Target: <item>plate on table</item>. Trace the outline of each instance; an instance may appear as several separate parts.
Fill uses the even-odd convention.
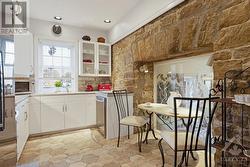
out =
[[[152,108],[152,107],[151,103],[145,103],[145,107],[148,108]]]

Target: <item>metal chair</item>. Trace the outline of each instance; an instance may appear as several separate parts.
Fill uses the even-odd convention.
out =
[[[128,99],[127,90],[114,90],[113,93],[117,109],[118,119],[119,124],[118,125],[118,140],[117,147],[119,147],[120,138],[120,134],[121,126],[122,125],[128,126],[128,140],[129,138],[129,133],[130,135],[129,128],[131,126],[137,127],[138,131],[138,142],[139,150],[141,153],[141,148],[143,132],[143,128],[147,122],[147,121],[148,120],[141,116],[129,116],[129,110]]]
[[[162,159],[162,166],[164,167],[165,160],[164,157],[164,153],[161,141],[163,140],[168,143],[168,144],[174,152],[174,166],[176,167],[177,165],[177,152],[182,152],[182,156],[181,161],[178,166],[182,166],[184,160],[186,166],[188,165],[189,153],[194,160],[198,160],[194,157],[193,151],[205,150],[205,165],[208,166],[208,150],[209,152],[209,160],[210,160],[209,164],[211,164],[211,149],[207,147],[211,147],[211,143],[208,141],[211,141],[211,124],[214,113],[218,102],[214,103],[213,110],[211,110],[212,104],[211,100],[216,99],[218,97],[208,98],[194,98],[174,97],[174,131],[165,131],[161,132],[161,138],[158,144]],[[185,101],[186,106],[188,106],[187,111],[184,115],[186,114],[186,116],[183,116],[183,113],[179,113],[177,106],[177,100]],[[204,115],[207,107],[208,106],[208,116]],[[184,125],[184,129],[180,130],[180,124]],[[202,128],[206,133],[200,133]],[[208,101],[208,105],[207,104]]]

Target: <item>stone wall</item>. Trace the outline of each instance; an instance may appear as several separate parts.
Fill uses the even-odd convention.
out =
[[[85,91],[87,86],[88,85],[92,85],[94,89],[94,90],[98,90],[98,84],[111,83],[111,78],[109,77],[78,77],[78,91]]]
[[[126,88],[135,93],[134,100],[135,110],[138,103],[153,101],[153,62],[190,56],[198,56],[204,53],[211,53],[214,59],[213,64],[215,82],[222,77],[225,72],[231,69],[242,69],[250,66],[250,0],[186,0],[185,2],[157,18],[128,36],[118,42],[112,46],[113,65],[112,78],[113,88],[116,89]],[[146,63],[150,68],[150,73],[144,74],[139,72],[139,66]],[[239,123],[239,118],[240,114],[232,111],[230,116],[234,118],[235,123]],[[245,122],[246,127],[250,125],[250,115],[249,111],[245,118]],[[248,78],[240,81],[240,86],[246,85]],[[237,132],[239,132],[239,126],[233,123]],[[247,139],[249,139],[249,134],[247,134]]]

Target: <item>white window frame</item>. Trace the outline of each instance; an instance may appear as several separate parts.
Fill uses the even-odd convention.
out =
[[[6,42],[10,42],[14,44],[14,40],[9,39],[5,38],[1,38],[0,41],[1,45],[0,43],[0,48],[3,52],[4,58],[4,66],[7,67],[13,67],[13,76],[9,77],[6,78],[13,78],[14,76],[14,67],[15,59],[13,63],[14,64],[7,64],[5,63],[6,55],[7,54],[13,54],[15,57],[15,52],[13,49],[13,53],[9,52],[6,51]]]
[[[77,58],[76,52],[77,48],[77,46],[75,42],[71,41],[66,41],[49,39],[43,38],[35,37],[35,50],[37,50],[36,54],[35,55],[35,92],[38,93],[45,93],[39,90],[39,80],[41,80],[41,77],[38,75],[40,75],[41,63],[39,63],[43,57],[41,56],[42,54],[42,46],[43,44],[47,45],[52,45],[56,46],[63,47],[71,48],[71,54],[72,62],[71,60],[72,76],[72,90],[73,92],[77,90],[78,90],[78,77],[77,79],[78,70],[77,72],[78,66],[76,66]],[[51,93],[53,93],[52,91]]]

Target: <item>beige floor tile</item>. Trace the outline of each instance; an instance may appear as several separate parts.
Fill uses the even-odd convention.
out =
[[[35,167],[121,167],[161,167],[161,158],[158,146],[158,141],[153,139],[150,137],[148,144],[143,144],[141,154],[138,150],[137,135],[132,135],[129,140],[125,137],[121,139],[119,148],[116,147],[117,139],[109,140],[104,139],[96,129],[87,129],[46,136],[33,138],[28,141],[19,162],[20,165],[27,166],[31,165]],[[166,166],[172,166],[173,162],[172,162],[174,153],[166,143],[162,143],[165,150],[165,159],[167,163]],[[190,166],[194,166],[199,162],[190,161]]]

